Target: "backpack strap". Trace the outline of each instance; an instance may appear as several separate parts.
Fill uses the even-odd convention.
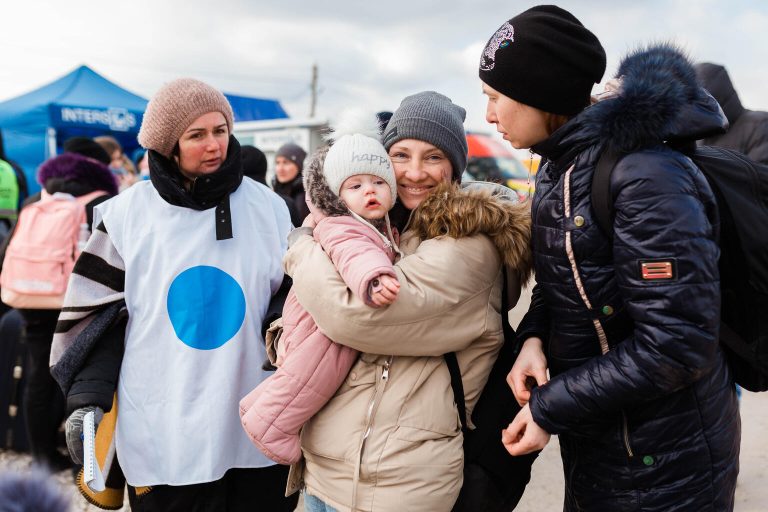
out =
[[[611,239],[613,238],[613,223],[615,215],[610,187],[610,180],[611,174],[617,163],[625,154],[612,149],[606,149],[601,154],[596,165],[592,180],[591,191],[591,203],[595,214],[595,218],[602,231]]]
[[[459,414],[462,430],[466,434],[468,431],[464,388],[460,370],[455,352],[443,354],[451,377],[451,385]],[[509,322],[508,315],[510,310],[507,289],[508,283],[507,268],[503,266],[503,280],[501,305],[502,319],[502,328],[504,340],[504,344],[509,343],[514,343],[515,334]]]
[[[455,401],[459,414],[462,431],[466,433],[467,429],[467,423],[465,397],[462,379],[460,370],[455,352],[452,352],[444,354],[444,358],[448,367],[451,379],[451,387],[453,391]]]
[[[83,206],[86,205],[92,201],[97,198],[109,194],[105,191],[101,190],[97,190],[81,196],[74,197],[76,201]]]

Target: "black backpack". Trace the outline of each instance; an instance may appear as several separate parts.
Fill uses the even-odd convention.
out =
[[[701,146],[692,151],[683,151],[703,173],[715,195],[720,218],[720,244],[721,254],[719,264],[722,301],[720,339],[736,383],[750,391],[768,391],[768,166],[757,163],[738,152],[717,147]],[[600,157],[592,181],[591,200],[598,225],[611,238],[613,233],[613,204],[610,188],[610,175],[616,164],[624,155],[607,149]]]
[[[451,512],[507,512],[513,509],[522,497],[525,488],[530,479],[531,467],[539,452],[513,457],[506,450],[501,441],[501,431],[508,426],[521,409],[506,381],[507,376],[517,356],[518,349],[515,332],[504,317],[503,326],[504,343],[489,375],[488,380],[473,410],[472,419],[475,429],[470,431],[467,427],[463,385],[455,352],[444,355],[451,377],[451,384],[461,421],[464,443],[464,481],[459,497]],[[501,310],[506,313],[510,310],[507,296],[507,277],[505,268]]]

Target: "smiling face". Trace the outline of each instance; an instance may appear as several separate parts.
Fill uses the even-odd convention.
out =
[[[417,207],[440,183],[450,180],[452,173],[451,163],[443,151],[429,143],[414,139],[403,139],[390,146],[389,155],[394,167],[399,200],[407,209],[411,210]]]
[[[527,149],[549,137],[548,125],[549,121],[549,114],[543,111],[516,101],[501,93],[484,83],[483,92],[487,97],[486,122],[496,125],[497,130],[515,149]]]
[[[228,149],[229,135],[228,125],[223,114],[219,112],[210,112],[199,117],[191,123],[182,135],[179,141],[179,155],[175,158],[182,173],[189,178],[195,178],[199,176],[212,173],[218,170],[226,158]]]
[[[339,196],[351,211],[368,220],[374,220],[383,218],[393,205],[393,201],[389,184],[380,177],[368,174],[362,174],[349,177],[342,184]]]

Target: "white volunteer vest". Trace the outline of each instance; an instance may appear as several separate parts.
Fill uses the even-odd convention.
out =
[[[285,202],[265,186],[246,178],[230,197],[233,239],[216,241],[214,209],[198,211],[169,204],[161,198],[149,181],[139,183],[97,208],[97,218],[101,218],[126,267],[125,297],[129,314],[125,346],[118,387],[117,456],[129,484],[135,486],[194,484],[219,480],[228,469],[263,467],[273,464],[249,440],[240,423],[238,402],[268,375],[261,367],[266,358],[260,328],[272,293],[277,290],[283,278],[282,259],[286,249],[290,221]]]

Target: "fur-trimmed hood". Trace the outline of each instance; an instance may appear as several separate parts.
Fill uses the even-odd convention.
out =
[[[114,196],[118,193],[117,181],[107,166],[97,160],[73,153],[65,153],[48,160],[41,165],[37,174],[37,181],[51,193],[58,190],[51,190],[53,181],[58,183],[53,188],[61,188],[60,185],[66,182],[76,182],[85,190],[102,190]]]
[[[314,207],[327,216],[339,216],[350,215],[350,211],[338,195],[334,194],[331,190],[327,182],[323,171],[325,158],[330,149],[330,145],[325,145],[317,150],[311,157],[309,163],[304,170],[304,187],[307,197]]]
[[[570,144],[568,139],[599,141],[620,151],[631,151],[662,142],[689,142],[723,132],[728,129],[728,122],[716,100],[699,85],[692,62],[677,48],[667,43],[635,50],[623,59],[615,76],[619,83],[619,89],[616,93],[588,108],[574,120],[571,130],[565,130],[561,143]]]
[[[484,233],[494,242],[505,265],[509,268],[516,270],[523,285],[532,276],[533,260],[530,244],[531,230],[530,202],[516,203],[510,190],[500,185],[479,182],[465,187],[455,183],[443,183],[413,211],[407,231],[412,231],[423,240],[445,235],[458,238]]]

